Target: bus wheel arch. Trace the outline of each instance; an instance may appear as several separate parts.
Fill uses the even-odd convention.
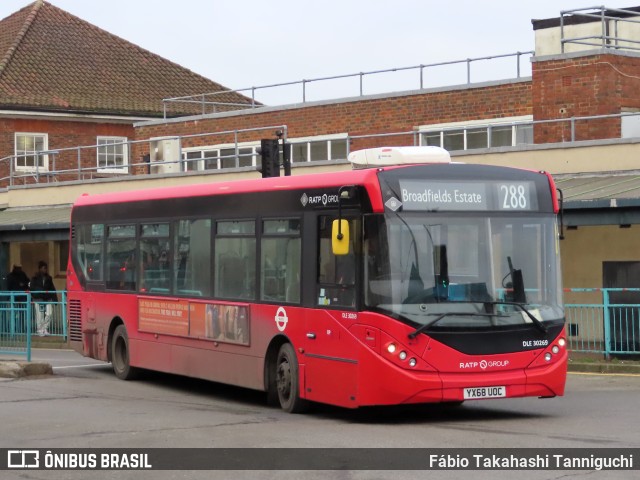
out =
[[[139,374],[139,369],[131,366],[129,360],[130,354],[128,334],[125,326],[121,319],[119,322],[114,321],[110,327],[109,342],[109,356],[115,375],[122,380],[131,380],[136,378]]]
[[[287,337],[280,335],[271,340],[265,358],[265,385],[269,405],[278,405],[289,413],[302,413],[308,409],[308,402],[300,397],[299,367],[295,350]]]

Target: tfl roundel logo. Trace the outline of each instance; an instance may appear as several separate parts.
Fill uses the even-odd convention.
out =
[[[283,307],[279,307],[276,313],[275,318],[276,325],[279,331],[283,332],[286,328],[288,322],[288,318],[285,310]]]

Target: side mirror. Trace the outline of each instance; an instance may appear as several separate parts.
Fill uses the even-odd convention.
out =
[[[333,220],[332,225],[332,251],[334,255],[346,255],[350,253],[350,239],[349,232],[350,232],[348,219],[339,219],[337,220]]]

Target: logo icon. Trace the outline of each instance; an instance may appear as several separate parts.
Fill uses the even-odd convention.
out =
[[[485,369],[486,369],[488,365],[486,360],[481,360],[480,363],[480,368],[484,370]]]
[[[402,205],[402,204],[397,198],[393,197],[385,202],[385,206],[391,210],[394,211],[398,210]]]
[[[308,203],[309,199],[306,193],[303,193],[303,194],[300,200],[303,207],[307,207],[306,206]]]
[[[39,450],[8,450],[7,465],[8,468],[18,469],[31,468],[39,468]]]
[[[276,313],[275,318],[276,325],[279,331],[283,332],[286,328],[288,322],[288,318],[285,310],[283,307],[279,307]]]

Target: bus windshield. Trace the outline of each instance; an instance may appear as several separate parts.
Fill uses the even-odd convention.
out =
[[[367,216],[365,222],[364,253],[365,306],[420,325],[432,324],[432,328],[507,328],[516,325],[543,323],[564,318],[560,288],[555,217],[547,214],[504,214],[474,215],[466,213],[443,214],[422,212]]]

